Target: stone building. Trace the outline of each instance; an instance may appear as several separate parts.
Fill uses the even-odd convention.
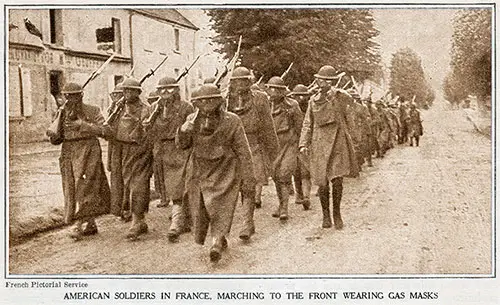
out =
[[[99,76],[89,83],[84,89],[84,102],[98,106],[104,111],[109,105],[109,94],[117,83],[132,71],[134,77],[140,79],[168,54],[167,62],[150,78],[143,83],[144,95],[153,90],[159,78],[165,75],[175,75],[182,72],[183,67],[195,56],[197,27],[175,10],[94,9],[17,9],[13,7],[8,10],[9,25],[8,38],[8,72],[7,76],[9,124],[9,143],[24,143],[44,140],[46,130],[56,109],[55,99],[60,97],[60,92],[65,83],[74,81],[82,84],[115,52],[115,57]],[[183,95],[189,95],[192,81],[190,76],[182,81]],[[37,29],[30,34],[26,22],[30,23]],[[40,34],[35,36],[37,30]]]

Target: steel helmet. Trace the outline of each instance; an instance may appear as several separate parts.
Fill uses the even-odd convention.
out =
[[[206,112],[212,112],[221,105],[224,101],[223,97],[220,90],[216,85],[212,84],[205,84],[196,90],[192,93],[191,100],[194,106]]]
[[[76,83],[67,83],[61,92],[63,94],[71,94],[80,93],[83,91],[82,86]]]
[[[339,76],[336,71],[335,68],[329,65],[325,65],[320,68],[317,74],[314,75],[314,77],[321,79],[332,80],[338,78]]]
[[[160,79],[156,88],[159,89],[171,87],[179,87],[179,84],[177,83],[175,78],[171,77],[164,77]]]
[[[135,89],[143,91],[142,90],[141,85],[139,81],[133,78],[128,78],[124,80],[122,84],[123,89]]]
[[[253,76],[249,69],[245,67],[241,66],[235,68],[231,76],[231,80],[236,79],[251,79]]]
[[[278,76],[273,76],[266,84],[267,87],[271,87],[278,88],[286,89],[286,86],[282,78]]]
[[[215,98],[221,98],[223,97],[219,88],[213,84],[204,84],[204,85],[194,92],[193,91],[194,98],[192,95],[191,99],[194,100],[204,99]]]
[[[213,84],[216,80],[216,78],[214,77],[210,77],[206,78],[203,82],[205,84]]]
[[[292,92],[290,93],[293,95],[310,95],[311,93],[305,85],[299,84],[294,87]]]

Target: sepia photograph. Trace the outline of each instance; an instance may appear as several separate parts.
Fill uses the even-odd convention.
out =
[[[394,279],[449,281],[459,279],[488,282],[483,304],[497,304],[496,282],[495,135],[495,4],[340,4],[168,5],[117,4],[67,5],[45,3],[34,5],[4,4],[4,110],[5,164],[4,291],[22,294],[21,286],[25,281],[29,288],[68,288],[54,301],[93,299],[148,299],[151,295],[138,295],[77,292],[60,279],[110,280],[105,288],[112,291],[114,280],[133,289],[133,279],[184,279],[184,292],[171,295],[177,300],[261,300],[259,293],[239,295],[225,292],[205,296],[189,292],[190,279],[231,279],[233,290],[238,288],[238,279],[385,279],[385,288]],[[352,294],[307,291],[302,299],[284,295],[266,300],[301,300],[305,305],[320,300],[433,300],[432,304],[442,304],[443,292],[417,284],[413,291],[352,290]],[[472,304],[474,299],[447,297],[456,304]],[[167,299],[167,292],[155,292],[153,300]]]

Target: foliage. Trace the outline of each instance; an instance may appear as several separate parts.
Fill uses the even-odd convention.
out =
[[[327,64],[334,66],[337,70],[346,72],[360,79],[364,79],[380,73],[380,57],[377,44],[372,40],[379,33],[374,27],[374,22],[371,12],[365,9],[295,9],[291,10],[273,9],[216,9],[207,11],[212,23],[212,27],[218,35],[214,39],[221,47],[217,50],[224,54],[226,58],[231,58],[235,53],[239,36],[243,36],[241,48],[241,64],[255,71],[256,78],[264,74],[264,80],[283,73],[291,62],[295,64],[285,80],[290,86],[298,83],[309,84],[320,67]]]
[[[492,34],[491,23],[491,9],[465,9],[459,11],[454,19],[454,30],[452,46],[452,55],[451,66],[452,70],[448,76],[447,80],[444,84],[444,88],[445,92],[450,99],[463,99],[469,94],[476,95],[482,99],[491,94],[491,38]]]
[[[389,86],[392,93],[401,97],[406,101],[411,101],[415,95],[415,101],[419,107],[432,104],[435,97],[435,94],[426,79],[424,71],[421,64],[421,59],[414,51],[409,48],[404,48],[397,51],[392,57],[390,70],[391,78]]]

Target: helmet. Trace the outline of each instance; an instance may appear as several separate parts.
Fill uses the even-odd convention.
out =
[[[71,94],[80,93],[83,91],[82,86],[76,83],[67,83],[61,92],[63,94]]]
[[[170,87],[179,87],[179,84],[177,83],[175,78],[171,77],[164,77],[160,79],[156,88],[159,89]]]
[[[212,112],[218,108],[224,101],[220,89],[216,85],[212,84],[205,84],[193,92],[191,96],[191,100],[194,106],[200,109],[205,112]],[[209,98],[211,100],[205,100]]]
[[[242,66],[238,66],[240,67],[235,68],[231,76],[231,80],[236,79],[250,79],[253,77],[252,74],[248,68]]]
[[[220,90],[216,85],[212,84],[204,84],[204,85],[194,92],[193,93],[191,99],[194,100],[204,99],[213,98],[223,98],[223,97]]]
[[[124,80],[122,84],[123,89],[137,89],[142,91],[141,85],[140,82],[133,78],[128,78]]]
[[[320,79],[332,80],[338,78],[339,76],[336,71],[333,67],[329,65],[325,65],[319,69],[318,73],[313,76]]]
[[[215,83],[216,79],[215,77],[210,77],[206,78],[203,82],[205,84],[211,84]]]
[[[311,94],[306,86],[301,84],[298,84],[293,88],[292,95],[309,95]]]
[[[111,93],[122,93],[123,91],[122,83],[120,83],[116,85]]]
[[[278,76],[275,76],[270,79],[269,80],[266,84],[267,87],[283,88],[284,90],[286,87],[286,86],[282,78]]]

